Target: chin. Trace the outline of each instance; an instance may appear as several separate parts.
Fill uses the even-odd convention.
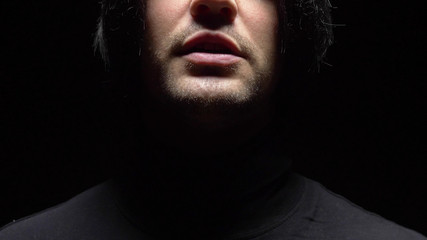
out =
[[[187,76],[179,79],[175,79],[172,81],[168,81],[166,89],[167,93],[174,100],[180,102],[207,105],[225,105],[223,104],[231,105],[235,104],[236,105],[244,104],[251,101],[255,94],[257,88],[250,83],[237,78],[228,78],[213,76]]]

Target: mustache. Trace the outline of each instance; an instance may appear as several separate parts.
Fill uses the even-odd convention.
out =
[[[178,34],[171,36],[171,49],[173,54],[179,54],[182,48],[184,41],[190,36],[202,31],[206,31],[209,30],[201,26],[195,25],[191,25],[186,28],[181,30]],[[237,33],[229,28],[225,28],[220,31],[214,31],[216,32],[220,32],[227,35],[235,41],[240,49],[243,55],[250,57],[254,51],[254,47],[251,41],[245,37]]]

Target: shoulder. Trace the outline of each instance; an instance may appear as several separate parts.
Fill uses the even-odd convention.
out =
[[[427,238],[414,231],[399,225],[376,214],[368,211],[355,204],[343,197],[337,194],[332,192],[320,184],[310,179],[306,179],[307,184],[305,202],[300,207],[299,214],[300,226],[304,226],[305,233],[313,235],[306,239],[337,239],[360,240],[427,240]]]
[[[93,232],[103,233],[97,238],[92,237],[89,239],[119,239],[129,233],[135,232],[122,215],[115,203],[114,198],[110,196],[108,182],[96,186],[86,191],[63,203],[38,213],[29,216],[9,224],[0,229],[0,240],[8,240],[12,239],[16,240],[55,239],[67,240],[72,239],[87,239],[87,236],[93,236]]]

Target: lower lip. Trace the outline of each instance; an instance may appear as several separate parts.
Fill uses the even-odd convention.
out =
[[[204,53],[202,52],[196,52],[185,55],[184,58],[194,64],[200,65],[215,66],[229,66],[236,63],[242,59],[241,57],[235,55],[229,54]]]

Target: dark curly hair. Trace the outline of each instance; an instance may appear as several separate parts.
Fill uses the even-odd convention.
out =
[[[281,43],[281,50],[282,56],[286,57],[293,56],[299,59],[297,62],[304,62],[309,69],[318,69],[324,62],[326,52],[333,42],[333,37],[331,17],[330,11],[331,7],[329,0],[276,0],[279,14],[279,32]],[[124,72],[129,71],[132,66],[136,66],[141,51],[141,47],[144,41],[143,34],[145,27],[144,12],[145,14],[145,5],[144,1],[138,0],[101,0],[101,13],[98,24],[94,44],[96,50],[98,50],[107,67],[110,72]]]

